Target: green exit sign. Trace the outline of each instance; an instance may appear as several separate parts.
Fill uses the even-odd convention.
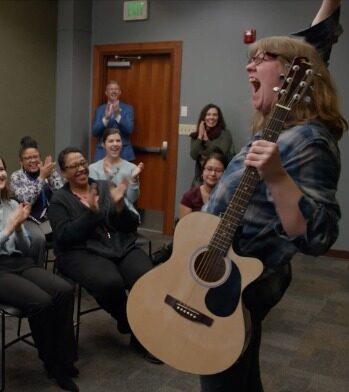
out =
[[[126,21],[139,20],[143,20],[148,18],[148,1],[146,0],[125,0],[123,4],[123,20]]]

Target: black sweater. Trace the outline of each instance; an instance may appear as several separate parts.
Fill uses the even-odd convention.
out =
[[[120,213],[117,212],[110,196],[109,189],[109,182],[101,180],[95,181],[89,178],[89,182],[96,182],[99,196],[99,212],[94,212],[85,206],[71,191],[68,182],[62,188],[56,191],[52,197],[48,211],[49,219],[53,230],[54,250],[57,256],[59,256],[71,250],[86,249],[93,253],[115,260],[120,259],[135,246],[136,234],[139,219],[137,215],[125,206]]]

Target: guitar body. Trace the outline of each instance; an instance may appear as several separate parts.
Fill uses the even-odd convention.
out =
[[[216,216],[201,212],[195,212],[189,214],[179,221],[175,231],[173,253],[168,261],[150,271],[137,281],[130,293],[127,306],[128,319],[132,330],[141,343],[154,355],[169,365],[179,370],[195,374],[212,374],[220,372],[231,366],[240,356],[247,340],[245,325],[246,320],[241,297],[243,289],[263,272],[263,265],[259,260],[236,255],[230,247],[227,256],[217,256],[217,265],[212,274],[203,269],[208,245],[221,219]]]

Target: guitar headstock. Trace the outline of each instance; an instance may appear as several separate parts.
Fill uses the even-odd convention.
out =
[[[292,108],[295,104],[299,102],[304,95],[308,88],[310,87],[313,76],[312,64],[304,57],[295,57],[291,65],[288,73],[284,80],[283,85],[279,88],[274,89],[278,92],[278,104],[288,108]]]

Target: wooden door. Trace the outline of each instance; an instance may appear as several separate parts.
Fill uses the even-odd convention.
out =
[[[117,80],[122,90],[121,100],[132,105],[135,111],[135,127],[131,139],[136,151],[136,163],[142,161],[146,165],[141,177],[141,194],[136,206],[146,211],[157,211],[163,213],[162,231],[166,234],[172,234],[174,221],[178,132],[180,81],[181,49],[181,42],[163,42],[161,43],[128,44],[95,46],[94,53],[93,113],[98,105],[105,101],[105,86],[108,80]],[[115,61],[116,54],[120,60],[123,56],[130,63],[130,67],[112,67],[107,65]],[[91,143],[93,155],[95,145],[95,141],[93,137]]]

